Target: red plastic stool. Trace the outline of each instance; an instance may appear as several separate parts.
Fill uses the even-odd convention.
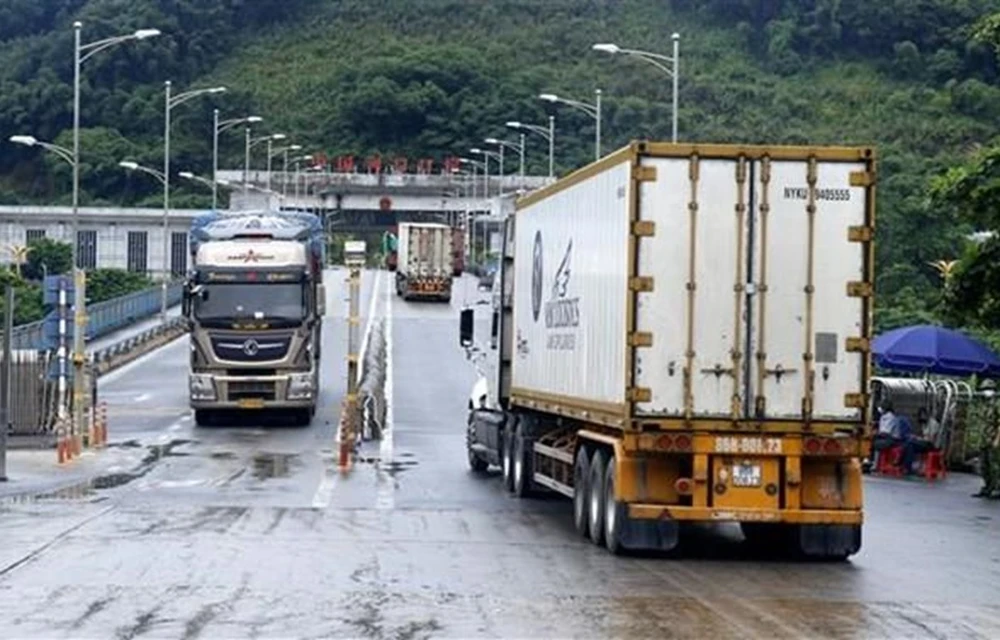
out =
[[[925,453],[924,468],[924,473],[925,479],[931,480],[942,479],[946,477],[947,471],[944,462],[943,452],[940,450],[932,450]]]
[[[902,445],[893,445],[893,446],[882,449],[877,452],[877,460],[875,469],[875,473],[881,475],[899,477],[903,475],[903,470],[901,467],[903,449]]]

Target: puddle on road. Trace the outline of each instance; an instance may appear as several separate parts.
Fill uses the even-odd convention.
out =
[[[231,460],[236,458],[236,456],[233,452],[227,451],[212,452],[209,457],[215,460]]]
[[[183,439],[176,439],[162,445],[152,445],[148,447],[149,451],[143,461],[143,465],[151,465],[162,458],[173,457],[186,457],[192,455],[188,453],[174,452],[175,448],[192,442],[191,440]]]
[[[261,480],[265,480],[275,478],[287,477],[290,473],[291,464],[297,460],[298,456],[293,454],[258,453],[253,459],[253,474],[256,479]]]
[[[358,456],[354,459],[356,464],[371,464],[378,470],[383,472],[393,478],[400,473],[418,465],[418,461],[414,459],[415,454],[411,453],[400,453],[397,457],[388,462],[383,462],[379,456]]]

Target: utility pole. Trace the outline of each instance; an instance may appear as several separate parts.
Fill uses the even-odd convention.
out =
[[[8,434],[12,423],[10,406],[11,400],[12,349],[14,298],[14,289],[13,285],[8,285],[5,294],[4,322],[3,327],[3,356],[2,369],[0,369],[0,481],[7,481],[7,460]]]

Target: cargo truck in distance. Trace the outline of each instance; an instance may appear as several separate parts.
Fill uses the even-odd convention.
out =
[[[460,340],[483,375],[469,396],[468,461],[475,472],[500,465],[505,488],[521,497],[546,489],[572,498],[576,531],[612,551],[674,548],[683,523],[739,523],[748,542],[811,557],[842,559],[860,550],[863,517],[861,461],[866,448],[872,305],[875,159],[873,149],[730,146],[637,142],[520,200],[506,223],[492,326],[496,347],[475,339],[473,310],[461,311]]]
[[[397,244],[396,288],[397,294],[405,300],[417,298],[450,301],[453,279],[452,228],[446,225],[433,223],[400,223]]]
[[[325,294],[322,282],[325,242],[320,219],[312,214],[263,212],[213,213],[195,219],[189,236],[193,262],[184,294],[183,311],[190,329],[190,402],[198,425],[214,424],[227,416],[262,410],[277,410],[303,426],[309,424],[316,411],[320,380],[321,326],[325,308]]]

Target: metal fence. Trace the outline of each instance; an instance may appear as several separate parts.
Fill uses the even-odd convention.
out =
[[[12,355],[10,409],[11,435],[40,433],[46,431],[53,419],[57,396],[55,385],[47,382],[47,373],[52,355],[48,352],[35,350],[13,350]],[[0,366],[3,359],[0,354]]]
[[[86,339],[91,340],[102,337],[112,332],[154,315],[160,311],[161,301],[161,287],[157,285],[131,294],[89,305],[86,311],[88,318]],[[14,327],[12,345],[13,349],[45,349],[44,328],[44,320]],[[168,305],[173,306],[180,303],[183,291],[183,281],[175,281],[168,286]]]

